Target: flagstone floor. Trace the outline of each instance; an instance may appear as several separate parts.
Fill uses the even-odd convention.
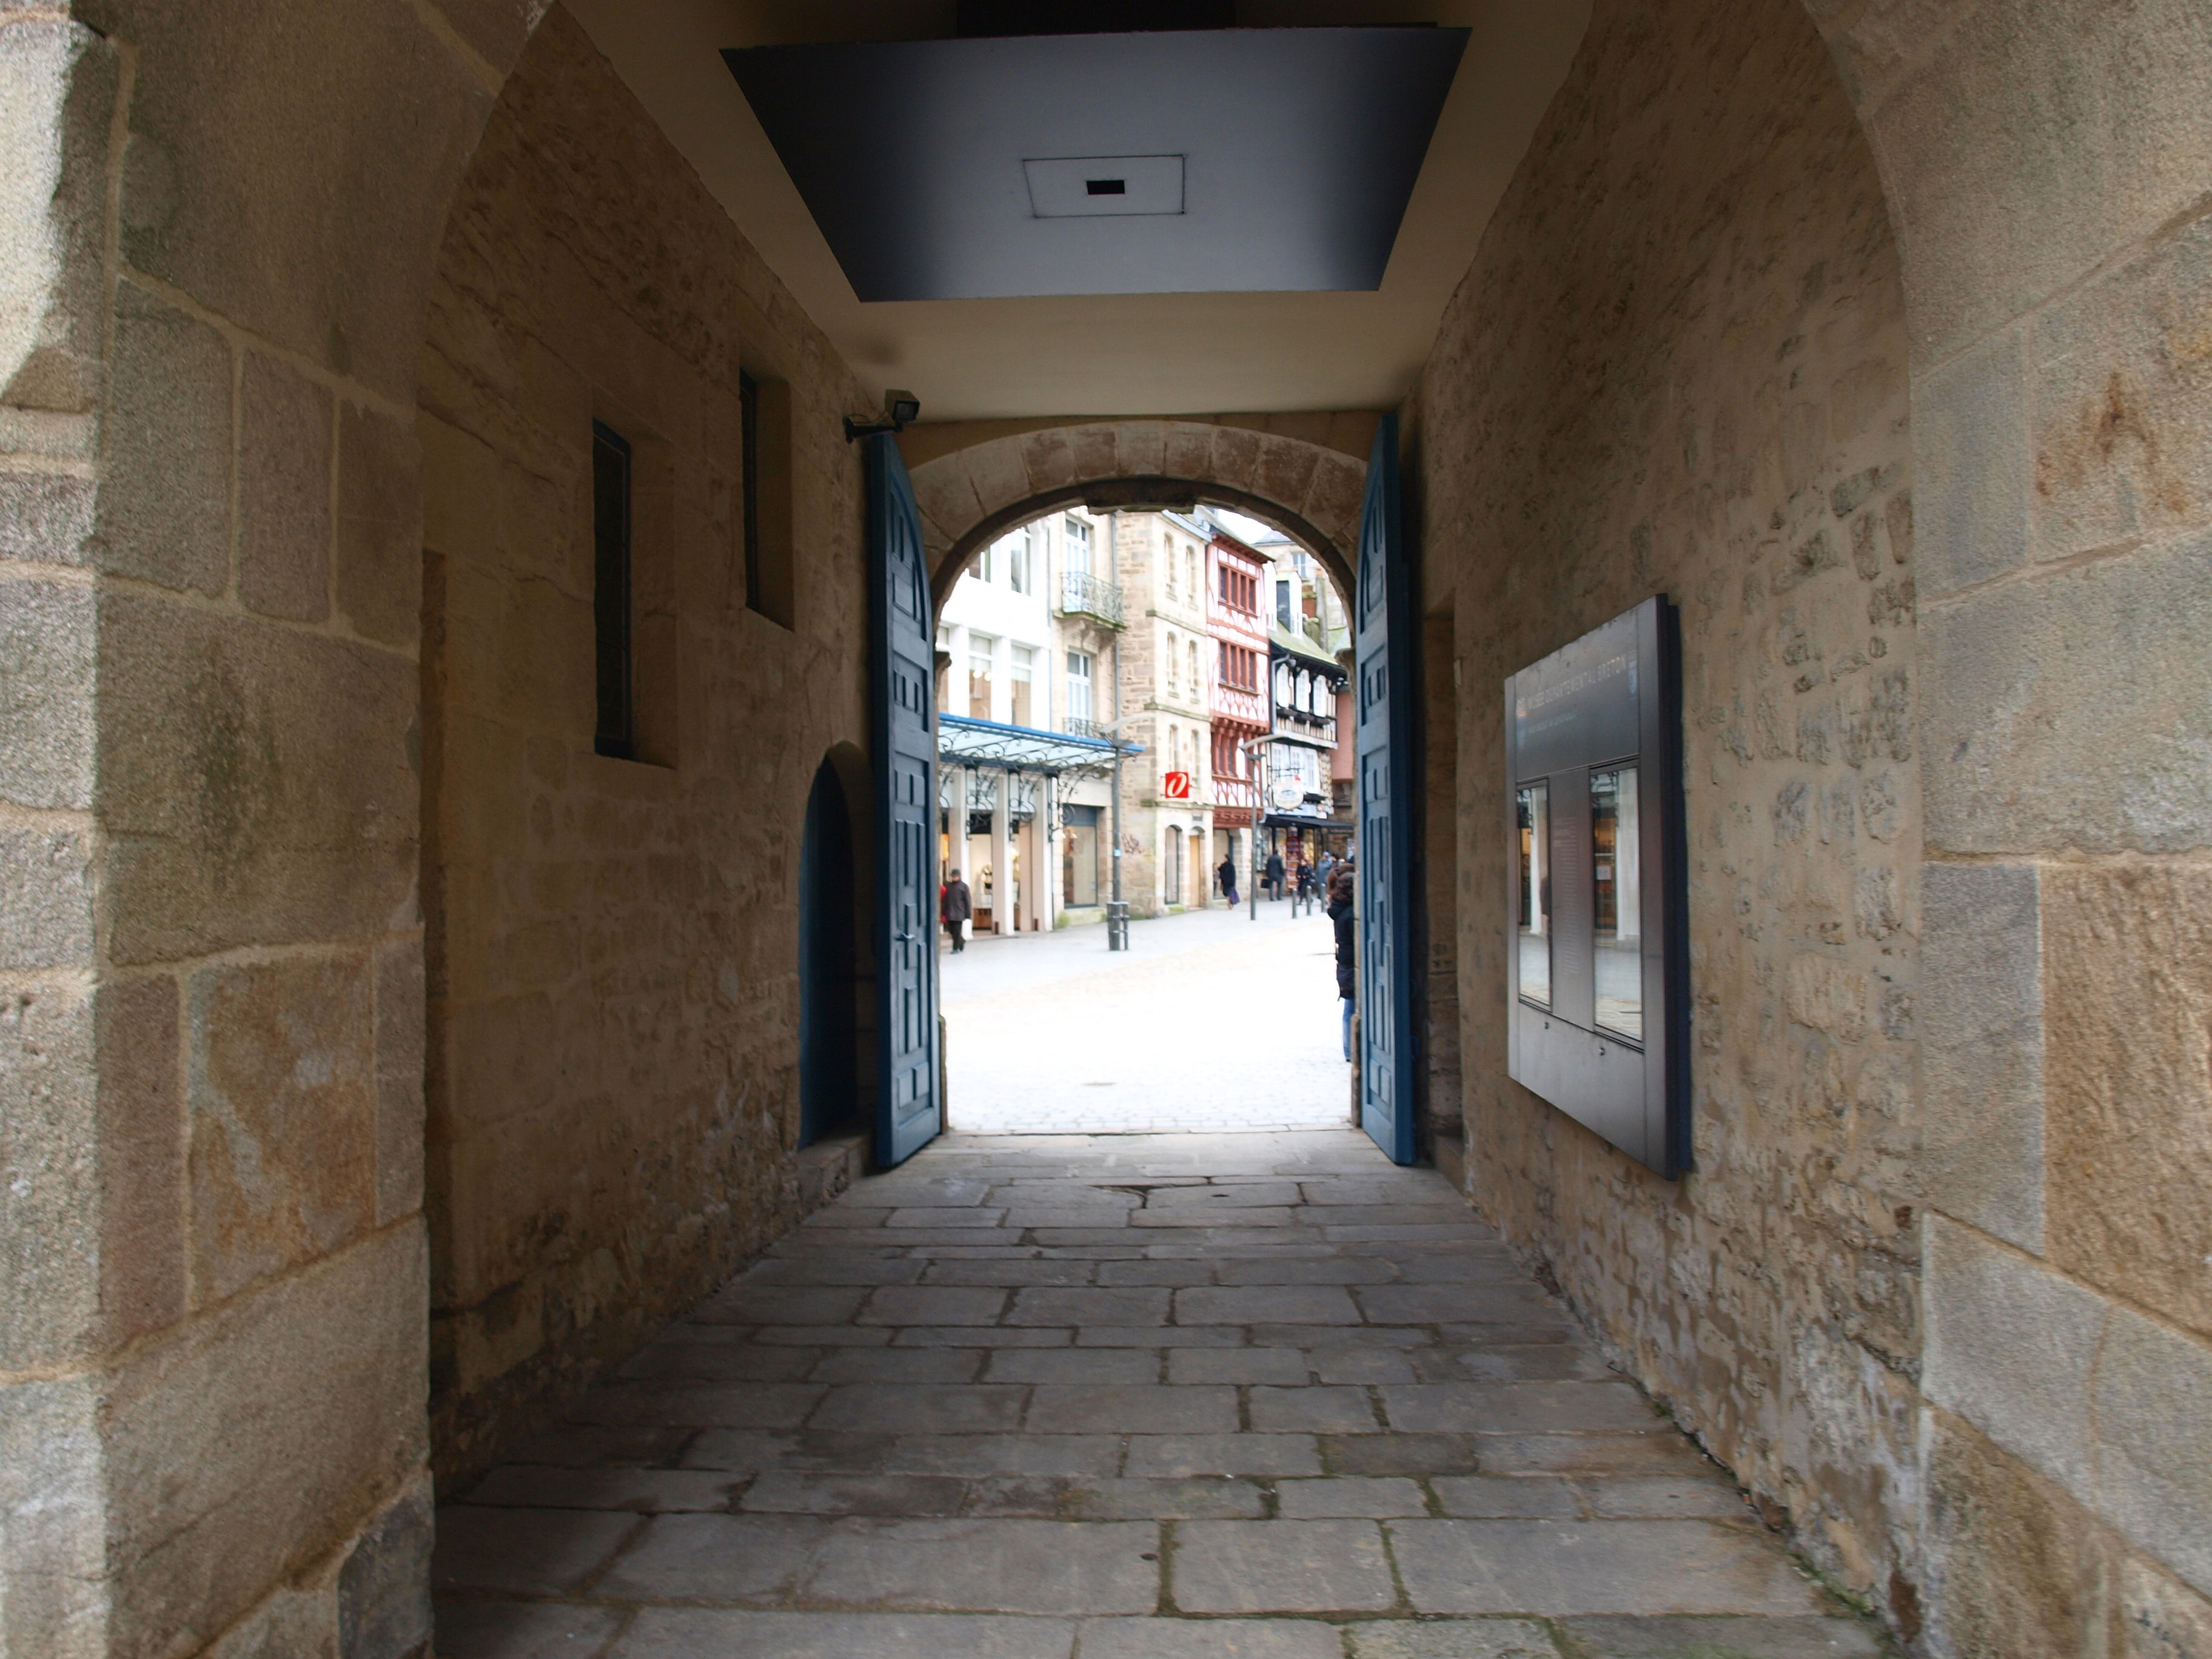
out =
[[[896,1172],[866,1180],[670,1328],[546,1433],[439,1511],[439,1659],[1799,1659],[1884,1653],[1873,1631],[1827,1600],[1713,1465],[1620,1378],[1434,1172],[1395,1169],[1352,1132],[945,1139]]]

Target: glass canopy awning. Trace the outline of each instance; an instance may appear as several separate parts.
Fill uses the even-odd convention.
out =
[[[1111,741],[964,717],[939,716],[938,754],[941,764],[1000,767],[1006,769],[1054,774],[1100,773],[1111,769],[1115,746]],[[1144,752],[1137,745],[1126,745],[1122,752],[1129,756]]]

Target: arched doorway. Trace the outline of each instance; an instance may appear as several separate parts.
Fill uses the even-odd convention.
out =
[[[856,1121],[860,1106],[857,1054],[860,878],[852,807],[837,754],[832,753],[818,767],[806,803],[799,867],[799,1028],[800,1108],[799,1144],[803,1148]]]

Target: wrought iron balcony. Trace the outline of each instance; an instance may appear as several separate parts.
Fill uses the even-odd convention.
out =
[[[1111,735],[1100,723],[1089,718],[1071,715],[1062,718],[1062,730],[1069,736],[1095,738],[1110,738]]]
[[[1060,611],[1066,616],[1088,616],[1117,629],[1126,626],[1122,587],[1117,583],[1078,571],[1063,571]]]

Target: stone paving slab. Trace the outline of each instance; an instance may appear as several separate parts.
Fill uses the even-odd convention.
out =
[[[1171,1594],[1180,1611],[1196,1613],[1324,1613],[1386,1609],[1398,1601],[1380,1529],[1372,1520],[1262,1520],[1176,1522]]]
[[[1067,1659],[1073,1649],[1074,1625],[1064,1620],[953,1615],[767,1612],[683,1608],[644,1610],[611,1650],[607,1659]]]
[[[1820,1605],[1814,1584],[1768,1539],[1750,1529],[1694,1521],[1573,1522],[1511,1519],[1390,1522],[1391,1542],[1410,1602],[1424,1613],[1810,1613]]]
[[[1606,1359],[1431,1171],[1395,1170],[1350,1132],[1273,1136],[948,1138],[890,1176],[870,1178],[661,1333],[440,1515],[441,1659],[616,1659],[823,1655],[1139,1659],[1809,1659],[1880,1653],[1869,1629],[1828,1605],[1735,1490]]]

